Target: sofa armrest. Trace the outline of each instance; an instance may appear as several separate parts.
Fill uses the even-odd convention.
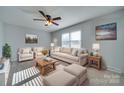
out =
[[[80,54],[80,56],[78,57],[83,58],[88,56],[88,53],[84,53],[86,54]]]
[[[17,52],[17,55],[23,54],[21,52]]]
[[[87,63],[88,53],[84,53],[86,54],[81,54],[79,57],[79,64],[81,65],[85,65]]]

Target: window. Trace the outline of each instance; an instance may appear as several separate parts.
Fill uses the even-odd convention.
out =
[[[80,48],[81,46],[81,32],[79,31],[74,32],[70,33],[70,36],[71,48]]]
[[[69,39],[69,33],[65,33],[67,34],[62,34],[62,47],[69,47],[70,46],[69,43],[70,42]]]
[[[76,48],[80,48],[81,46],[81,31],[76,31],[74,32],[62,34],[62,47],[67,47]]]

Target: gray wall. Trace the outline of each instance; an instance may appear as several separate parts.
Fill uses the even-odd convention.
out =
[[[12,48],[12,59],[10,60],[16,60],[17,58],[17,50],[18,48],[31,47],[49,47],[49,45],[51,41],[51,36],[49,32],[42,31],[28,28],[17,26],[8,24],[4,24],[4,30],[5,38],[5,42],[9,43],[9,44]],[[25,35],[28,34],[33,34],[38,35],[38,44],[26,44],[25,41]]]
[[[0,21],[0,58],[2,56],[2,52],[3,40],[3,25]]]
[[[124,46],[124,40],[123,42],[124,38],[124,10],[120,10],[120,11],[115,12],[107,15],[90,20],[87,21],[70,27],[54,32],[52,32],[52,41],[56,38],[58,40],[57,45],[60,46],[61,46],[61,34],[64,33],[73,31],[77,31],[78,30],[82,31],[82,47],[84,47],[88,49],[90,51],[91,51],[92,45],[92,44],[97,42],[100,43],[101,48],[100,51],[103,61],[102,59],[103,64],[102,65],[108,69],[114,71],[122,73],[120,72],[123,72],[124,74],[124,48],[123,50]],[[117,24],[117,40],[106,40],[96,41],[95,38],[95,27],[98,25],[110,23],[113,23],[111,22],[116,22]]]

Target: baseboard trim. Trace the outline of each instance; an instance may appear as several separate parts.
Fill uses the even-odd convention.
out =
[[[122,74],[120,73],[124,73],[124,72],[121,71],[123,70],[109,66],[107,66],[107,70],[112,71],[118,73]]]

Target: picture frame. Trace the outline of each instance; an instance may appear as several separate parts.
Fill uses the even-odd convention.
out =
[[[26,34],[25,39],[25,43],[28,44],[37,44],[38,42],[38,36],[33,34]]]
[[[96,26],[96,40],[117,40],[117,23],[111,23],[107,24]]]

